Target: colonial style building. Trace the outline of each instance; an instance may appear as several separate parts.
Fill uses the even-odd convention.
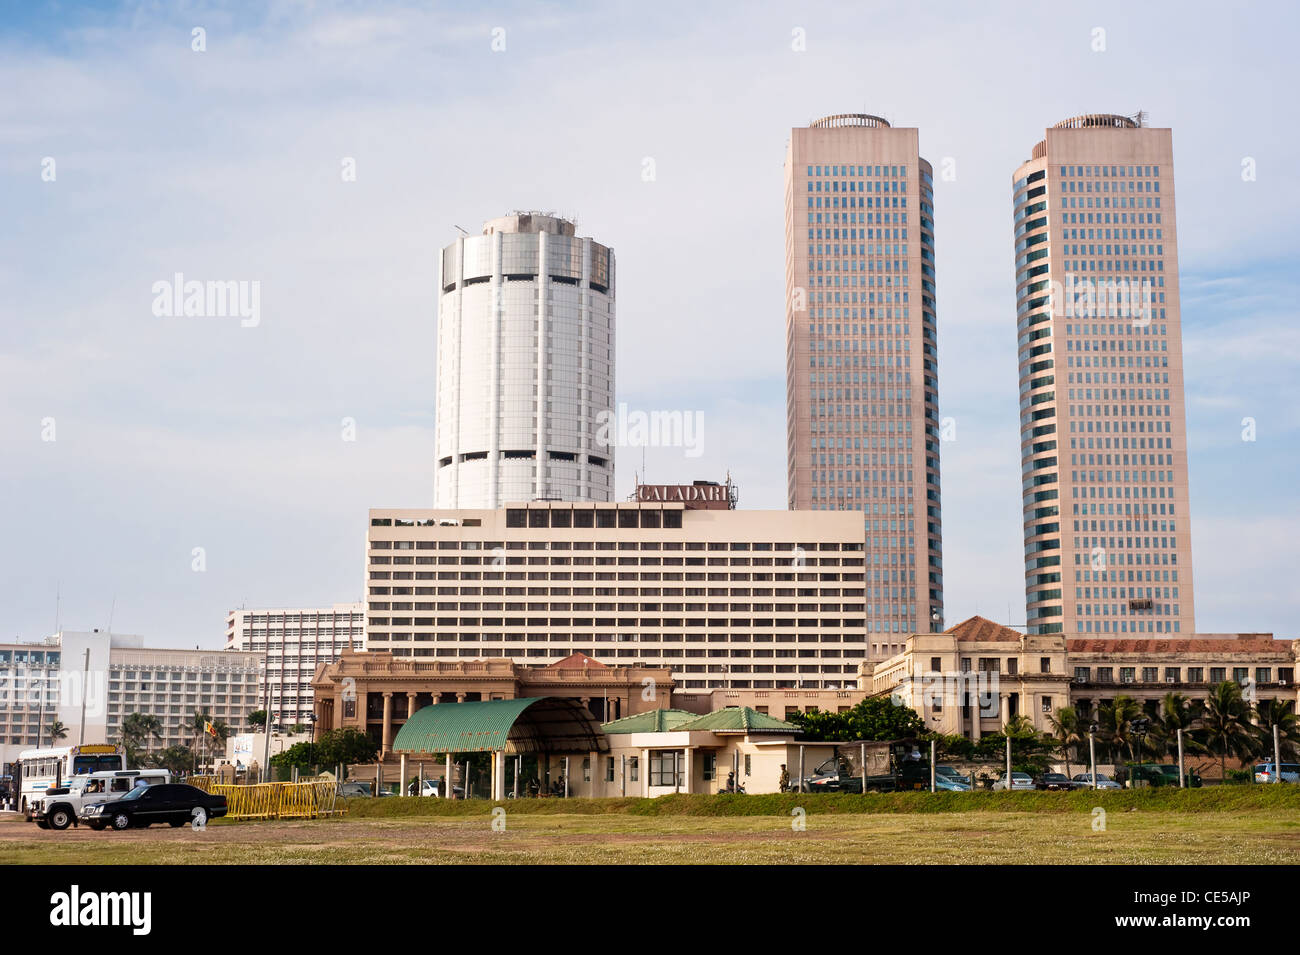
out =
[[[581,652],[545,667],[531,668],[504,658],[452,661],[402,659],[389,652],[343,652],[337,662],[319,666],[313,681],[318,732],[349,727],[367,733],[380,747],[385,758],[392,752],[393,738],[410,717],[425,707],[445,703],[548,697],[572,700],[584,706],[597,720],[609,720],[669,705],[675,686],[671,672],[662,668],[608,666]]]
[[[1122,695],[1133,697],[1153,714],[1166,693],[1178,692],[1192,699],[1204,698],[1212,686],[1229,679],[1242,685],[1245,697],[1254,702],[1276,698],[1298,703],[1295,670],[1300,653],[1300,641],[1282,641],[1260,633],[1184,635],[1173,639],[1080,637],[1060,634],[1025,634],[977,616],[940,633],[911,635],[903,651],[887,660],[862,666],[862,687],[868,696],[891,694],[917,711],[932,731],[978,739],[982,733],[998,732],[1009,720],[1023,714],[1039,731],[1049,731],[1048,717],[1066,705],[1073,705],[1084,719],[1094,718],[1100,705]]]

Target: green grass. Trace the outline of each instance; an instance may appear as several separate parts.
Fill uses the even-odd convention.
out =
[[[620,814],[643,816],[787,816],[797,807],[818,815],[865,814],[922,814],[980,812],[1078,813],[1102,806],[1113,812],[1133,809],[1187,813],[1230,812],[1273,810],[1300,812],[1300,786],[1226,786],[1184,790],[1163,787],[1134,790],[1051,792],[994,792],[948,793],[908,792],[881,794],[780,794],[746,795],[681,794],[655,798],[573,799],[514,799],[499,803],[512,815],[597,815]],[[452,800],[394,797],[345,800],[348,816],[369,819],[439,816],[452,817],[483,815],[491,804],[483,800]]]
[[[462,802],[456,815],[368,818],[352,815],[324,820],[213,824],[205,833],[156,828],[145,831],[52,833],[15,821],[0,825],[0,865],[65,863],[70,864],[496,864],[889,863],[916,864],[982,863],[1139,864],[1300,864],[1300,816],[1291,811],[1257,808],[1244,811],[1125,809],[1110,803],[1101,830],[1090,806],[1070,810],[1064,802],[1048,813],[985,808],[951,812],[857,814],[821,812],[809,805],[805,814],[717,816],[670,814],[654,816],[627,812],[566,813],[518,811],[533,802],[574,808],[578,801],[543,800],[507,805],[504,831],[493,831],[491,805],[480,801]],[[803,820],[803,832],[791,824]]]

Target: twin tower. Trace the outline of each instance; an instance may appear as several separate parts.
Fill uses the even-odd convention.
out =
[[[1195,632],[1171,130],[1147,128],[1143,118],[1094,113],[1055,124],[1012,176],[1012,231],[1028,633],[1151,635]],[[788,507],[793,510],[855,510],[863,513],[870,630],[924,633],[943,615],[940,449],[954,422],[940,416],[934,169],[919,153],[919,132],[867,114],[838,114],[792,130],[785,165],[785,227]],[[614,448],[601,444],[602,424],[614,410],[614,251],[575,234],[573,222],[547,214],[517,213],[487,222],[481,235],[459,239],[442,250],[439,287],[436,505],[443,508],[490,508],[533,499],[610,501],[614,494]]]

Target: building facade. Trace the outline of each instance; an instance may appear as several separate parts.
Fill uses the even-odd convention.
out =
[[[440,507],[495,508],[510,500],[548,499],[610,501],[614,492],[614,449],[601,425],[614,413],[615,263],[613,250],[575,232],[575,223],[548,215],[517,213],[487,222],[481,236],[463,237],[441,250],[437,356],[436,471],[435,504]]]
[[[866,542],[866,620],[871,642],[887,655],[897,651],[908,634],[928,629],[942,617],[943,599],[933,185],[931,165],[919,156],[919,133],[862,113],[826,117],[792,131],[785,165],[788,507],[793,510],[857,511]]]
[[[270,723],[286,727],[307,724],[313,712],[312,678],[319,664],[335,662],[344,650],[364,650],[365,603],[338,603],[330,607],[281,609],[239,609],[227,613],[225,649],[266,654],[267,683],[260,691],[260,705],[270,714]]]
[[[1027,625],[1028,632],[1148,636],[1195,633],[1174,182],[1171,129],[1149,128],[1138,118],[1099,114],[1072,118],[1052,127],[1015,174],[1013,190]]]
[[[931,731],[977,739],[984,733],[1000,732],[1010,719],[1023,715],[1040,732],[1050,732],[1048,717],[1066,705],[1074,706],[1083,721],[1096,720],[1100,706],[1122,695],[1134,698],[1152,716],[1167,693],[1177,692],[1193,700],[1204,699],[1214,685],[1229,680],[1241,683],[1246,700],[1255,703],[1276,698],[1289,702],[1294,710],[1299,700],[1294,673],[1300,654],[1300,641],[1274,640],[1270,634],[1191,634],[1175,639],[1082,637],[1059,634],[1026,634],[975,616],[942,633],[911,635],[903,652],[885,661],[864,665],[862,688],[871,696],[893,694],[917,711]]]
[[[864,567],[861,516],[849,513],[691,509],[679,503],[593,504],[534,502],[492,510],[371,509],[367,558],[367,647],[400,657],[445,660],[503,657],[522,665],[539,666],[581,651],[611,663],[669,669],[681,692],[705,694],[714,689],[831,689],[852,686],[869,647],[864,618]]]
[[[38,643],[0,644],[0,762],[13,762],[25,748],[117,742],[124,717],[137,712],[157,717],[162,728],[159,738],[148,741],[152,751],[176,744],[193,745],[193,718],[201,712],[227,724],[233,733],[247,730],[247,713],[257,707],[263,655],[259,653],[145,648],[142,636],[93,631],[61,631]],[[59,721],[66,735],[51,742],[50,725]]]
[[[388,651],[356,653],[346,651],[337,662],[321,666],[313,682],[317,693],[317,731],[352,728],[367,734],[379,745],[382,757],[392,753],[393,740],[407,720],[424,707],[441,704],[556,696],[579,703],[597,720],[610,720],[668,705],[676,685],[670,672],[661,668],[609,666],[580,652],[542,667],[523,666],[504,658],[448,661],[403,659]]]

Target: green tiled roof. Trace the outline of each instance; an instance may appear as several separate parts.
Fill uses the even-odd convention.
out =
[[[402,725],[393,742],[392,751],[414,753],[461,753],[503,750],[509,740],[511,752],[556,751],[607,751],[607,742],[589,713],[575,701],[550,697],[440,703],[421,708]],[[519,720],[527,709],[528,718]]]
[[[651,732],[662,732],[677,729],[681,724],[697,719],[699,714],[677,709],[657,709],[625,717],[601,725],[605,734],[621,734]]]
[[[679,731],[703,731],[745,733],[798,733],[798,727],[758,711],[750,707],[726,707],[675,727]]]

